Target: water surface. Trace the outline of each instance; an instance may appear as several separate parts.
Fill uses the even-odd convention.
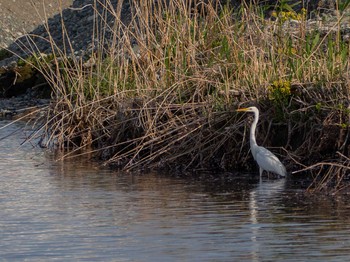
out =
[[[283,179],[259,181],[254,174],[239,175],[234,173],[211,181],[194,180],[171,177],[165,174],[135,174],[114,172],[84,159],[76,159],[63,162],[54,160],[50,153],[27,143],[20,145],[28,133],[20,130],[24,124],[16,124],[0,131],[0,138],[19,129],[11,138],[0,140],[0,236],[0,260],[55,261],[304,261],[350,261],[350,202],[344,197],[311,197],[304,194],[295,181]],[[219,173],[211,175],[221,177]],[[0,126],[7,123],[2,121]]]

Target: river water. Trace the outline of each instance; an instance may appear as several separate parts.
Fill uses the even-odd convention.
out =
[[[12,133],[10,138],[0,140],[0,260],[21,261],[181,261],[350,261],[350,201],[345,197],[307,196],[294,179],[264,180],[260,182],[254,174],[231,175],[209,181],[178,178],[157,174],[135,174],[115,172],[81,159],[76,159],[63,162],[54,160],[49,153],[28,143],[21,144],[27,135],[22,124],[15,124],[0,130],[0,138]],[[4,126],[7,122],[1,121],[0,126]]]

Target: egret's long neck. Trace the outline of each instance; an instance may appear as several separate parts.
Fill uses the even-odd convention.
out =
[[[259,113],[258,111],[254,111],[254,120],[251,126],[250,133],[250,144],[251,148],[252,148],[257,146],[255,135],[257,123],[259,119]]]

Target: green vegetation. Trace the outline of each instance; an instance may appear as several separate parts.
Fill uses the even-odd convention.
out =
[[[2,60],[8,58],[12,56],[12,53],[5,49],[0,49],[0,60]]]
[[[256,138],[266,146],[278,146],[281,159],[291,171],[306,169],[315,177],[316,188],[325,187],[336,179],[336,191],[343,185],[339,182],[350,169],[350,161],[342,156],[349,154],[350,142],[346,135],[349,131],[349,44],[342,36],[340,24],[344,16],[340,16],[325,29],[307,24],[306,9],[297,14],[286,2],[272,15],[274,19],[264,18],[262,9],[243,4],[239,10],[233,10],[228,6],[212,5],[211,2],[174,0],[167,5],[150,0],[139,3],[131,0],[132,12],[130,24],[123,24],[120,19],[121,3],[116,10],[105,9],[116,17],[112,36],[108,39],[104,38],[103,14],[96,12],[96,24],[94,38],[100,41],[86,60],[68,54],[69,50],[57,50],[50,61],[37,57],[38,67],[52,85],[55,101],[50,108],[42,131],[46,136],[46,145],[66,150],[63,157],[72,157],[74,152],[92,153],[109,164],[127,169],[138,168],[164,168],[200,170],[210,168],[229,170],[251,166],[246,135],[248,126],[244,116],[238,115],[233,110],[240,106],[258,105],[263,113],[259,127],[261,137]],[[321,175],[330,174],[338,174],[329,180],[320,179]]]

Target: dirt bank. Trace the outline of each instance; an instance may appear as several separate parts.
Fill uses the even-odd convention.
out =
[[[58,13],[62,9],[69,7],[73,2],[73,0],[52,1],[52,0],[1,0],[0,5],[0,48],[4,48],[11,43],[18,37],[25,33],[33,30],[45,20],[45,16],[49,18]]]

